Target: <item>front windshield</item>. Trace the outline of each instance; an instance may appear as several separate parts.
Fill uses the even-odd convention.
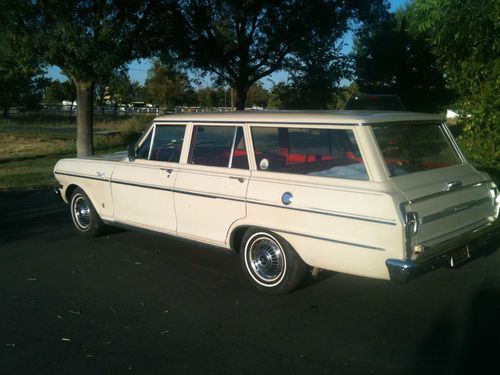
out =
[[[455,152],[445,131],[441,124],[410,124],[373,125],[373,130],[391,177],[403,175],[411,173],[446,167],[460,163],[460,159]]]

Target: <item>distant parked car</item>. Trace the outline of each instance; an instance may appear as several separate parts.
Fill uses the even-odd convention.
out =
[[[398,95],[388,94],[357,94],[352,96],[348,101],[345,108],[347,110],[372,110],[395,111],[405,111],[405,107],[401,99]]]

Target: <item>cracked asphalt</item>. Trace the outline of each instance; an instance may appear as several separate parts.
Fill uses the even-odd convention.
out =
[[[48,191],[0,192],[0,372],[6,374],[147,374],[170,373],[237,374],[472,374],[499,374],[500,370],[497,358],[500,346],[500,251],[492,249],[458,269],[440,268],[405,285],[333,273],[321,272],[318,280],[312,280],[303,288],[289,295],[269,296],[253,290],[241,270],[238,257],[217,249],[169,238],[129,231],[115,231],[108,235],[92,239],[80,237],[73,229],[67,208]]]

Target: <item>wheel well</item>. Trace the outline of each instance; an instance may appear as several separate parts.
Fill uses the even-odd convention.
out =
[[[70,184],[66,190],[65,195],[67,201],[69,202],[70,199],[73,192],[77,187],[78,189],[78,185],[72,184],[71,185]]]
[[[231,249],[237,253],[239,253],[240,249],[241,242],[247,230],[248,230],[253,227],[247,226],[242,226],[233,230],[233,231],[230,238],[230,245]]]

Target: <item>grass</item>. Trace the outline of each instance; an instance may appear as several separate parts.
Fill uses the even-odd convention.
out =
[[[53,168],[58,159],[76,156],[76,124],[74,118],[37,116],[37,117],[13,119],[9,118],[0,119],[0,178],[0,190],[23,190],[49,187],[55,183],[52,173]],[[126,149],[127,145],[133,142],[152,119],[148,116],[119,117],[104,116],[95,118],[94,132],[105,131],[119,131],[119,133],[109,134],[94,134],[94,146],[96,154],[105,153]]]

